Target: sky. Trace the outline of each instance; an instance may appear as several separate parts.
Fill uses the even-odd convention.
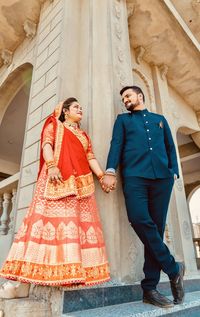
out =
[[[194,193],[191,198],[189,202],[189,206],[191,214],[192,219],[192,223],[200,223],[200,188],[198,188]]]

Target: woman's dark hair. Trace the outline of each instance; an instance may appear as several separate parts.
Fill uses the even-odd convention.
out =
[[[78,100],[76,98],[72,97],[71,97],[67,99],[63,102],[63,106],[61,114],[59,118],[60,121],[63,122],[65,121],[65,115],[63,111],[63,109],[67,109],[69,110],[70,105],[74,102],[78,102]]]
[[[120,95],[122,95],[124,91],[128,90],[126,89],[131,89],[137,94],[142,94],[143,98],[143,102],[145,102],[145,97],[143,92],[141,88],[137,86],[127,86],[123,87],[120,91]]]

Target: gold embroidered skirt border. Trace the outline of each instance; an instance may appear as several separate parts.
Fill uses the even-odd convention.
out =
[[[31,283],[40,285],[55,286],[68,286],[76,284],[91,285],[105,282],[110,279],[109,268],[108,262],[97,266],[83,268],[80,263],[76,263],[56,265],[44,265],[19,261],[5,261],[3,268],[0,272],[0,277],[6,278],[23,282]]]

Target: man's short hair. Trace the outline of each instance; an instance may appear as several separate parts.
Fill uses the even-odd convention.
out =
[[[123,87],[120,91],[120,95],[122,95],[124,91],[129,90],[127,89],[131,89],[138,94],[142,94],[144,103],[145,101],[145,97],[143,92],[141,88],[137,86],[127,86]]]

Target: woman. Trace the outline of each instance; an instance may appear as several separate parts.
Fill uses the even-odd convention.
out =
[[[28,297],[30,283],[51,286],[90,285],[109,281],[109,269],[100,220],[94,195],[94,185],[92,171],[101,182],[103,173],[93,153],[91,143],[87,134],[79,128],[82,117],[82,109],[78,102],[75,98],[69,98],[57,106],[53,114],[45,121],[41,137],[41,153],[39,174],[35,193],[32,203],[15,239],[8,256],[0,272],[0,277],[22,282],[15,286],[10,283],[4,284],[0,290],[0,298]]]

